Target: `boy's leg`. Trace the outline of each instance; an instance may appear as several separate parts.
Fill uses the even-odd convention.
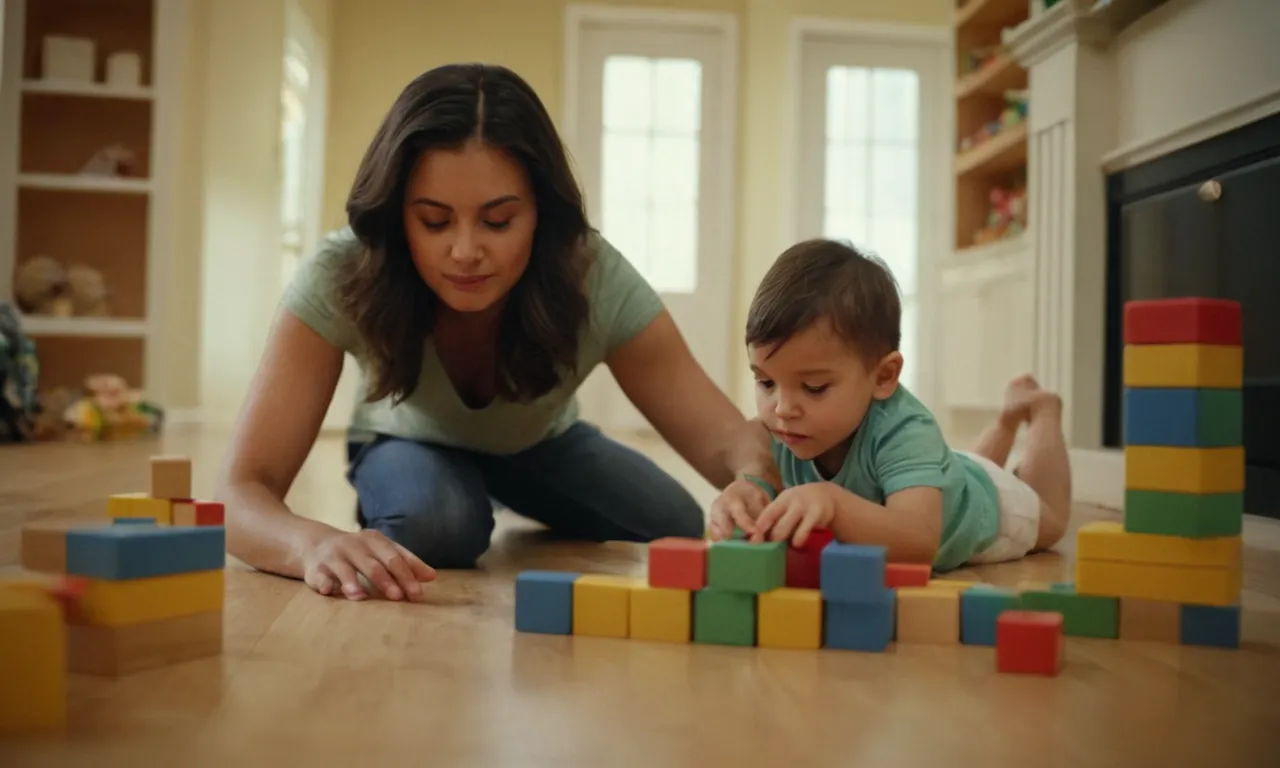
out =
[[[996,422],[989,427],[979,439],[973,451],[1001,467],[1006,465],[1019,428],[1029,417],[1029,404],[1032,394],[1040,390],[1038,384],[1031,375],[1023,375],[1013,380],[1007,385],[1003,409]]]
[[[1062,427],[1061,399],[1058,395],[1041,390],[1030,400],[1026,448],[1014,473],[1036,492],[1042,502],[1036,550],[1046,549],[1057,543],[1065,533],[1070,516],[1072,496],[1070,463]]]

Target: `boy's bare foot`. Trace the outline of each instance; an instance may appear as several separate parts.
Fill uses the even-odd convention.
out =
[[[1005,398],[1000,420],[1002,426],[1008,429],[1016,430],[1021,424],[1029,420],[1031,415],[1031,404],[1039,394],[1046,394],[1040,388],[1038,383],[1033,376],[1027,374],[1015,378],[1006,387]]]
[[[1034,420],[1040,418],[1048,418],[1061,419],[1062,405],[1062,399],[1057,393],[1044,390],[1039,390],[1032,394],[1027,405],[1028,411],[1028,420]]]

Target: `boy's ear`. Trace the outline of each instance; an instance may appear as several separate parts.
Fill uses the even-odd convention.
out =
[[[897,351],[893,351],[881,359],[877,366],[875,373],[875,386],[873,397],[879,400],[887,399],[896,391],[904,362],[903,356]]]

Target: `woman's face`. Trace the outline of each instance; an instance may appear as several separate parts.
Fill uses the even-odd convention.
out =
[[[406,235],[417,271],[446,306],[457,312],[479,312],[497,305],[517,282],[528,264],[537,222],[537,209],[528,176],[520,162],[505,152],[472,139],[459,149],[434,149],[424,152],[417,160],[406,186],[403,214]]]

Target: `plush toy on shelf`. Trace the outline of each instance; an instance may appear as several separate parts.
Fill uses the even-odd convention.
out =
[[[99,317],[110,315],[109,293],[102,275],[98,270],[83,264],[73,264],[68,268],[55,259],[45,255],[38,255],[21,263],[16,274],[15,294],[19,308],[25,314],[49,317],[94,316]]]
[[[974,232],[974,245],[980,245],[1020,234],[1025,230],[1027,218],[1026,213],[1026,187],[1020,185],[1012,187],[995,187],[990,190],[988,216],[986,226]]]
[[[86,394],[67,408],[62,416],[70,429],[72,437],[88,442],[123,439],[157,432],[162,425],[163,411],[157,406],[144,400],[141,391],[129,388],[122,377],[111,374],[98,374],[87,377],[85,384]]]
[[[960,144],[960,151],[967,151],[979,146],[1002,133],[1017,126],[1026,120],[1028,112],[1028,92],[1025,88],[1020,90],[1009,90],[1004,93],[1005,106],[997,117],[987,122],[971,134],[962,138]]]

